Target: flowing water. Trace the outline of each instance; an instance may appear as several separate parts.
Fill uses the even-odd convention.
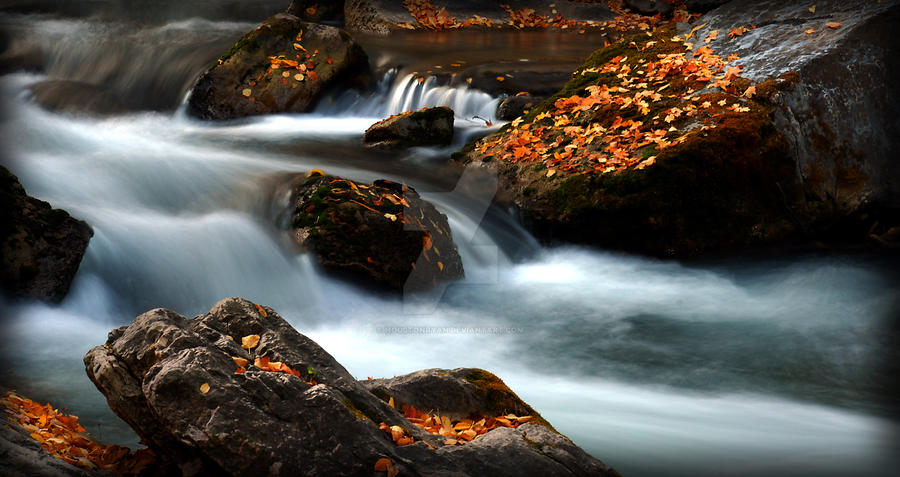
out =
[[[434,77],[419,83],[408,58],[463,56],[470,62],[486,61],[484,47],[467,57],[458,42],[435,54],[434,42],[371,40],[384,79],[365,92],[336,92],[310,114],[271,116],[224,124],[201,123],[184,115],[182,103],[195,76],[252,24],[227,16],[139,22],[85,14],[80,18],[11,13],[0,16],[11,48],[41,56],[42,73],[12,72],[0,78],[5,162],[30,193],[91,223],[95,233],[68,298],[62,304],[2,303],[3,381],[38,399],[47,400],[80,416],[88,430],[109,442],[136,445],[137,437],[111,413],[84,373],[81,358],[90,347],[104,343],[107,332],[153,307],[168,307],[188,316],[203,313],[222,297],[241,296],[273,307],[299,330],[315,339],[360,379],[401,374],[428,367],[483,367],[496,373],[567,436],[626,475],[893,475],[897,425],[893,375],[900,299],[895,260],[874,256],[828,254],[739,258],[684,265],[575,246],[541,246],[504,211],[484,210],[483,191],[457,186],[460,175],[444,165],[447,155],[475,134],[491,131],[475,115],[492,120],[498,98],[464,87],[441,86]],[[286,205],[284,178],[314,167],[362,181],[385,177],[410,183],[448,215],[468,278],[418,301],[382,296],[323,274],[309,257],[291,251],[277,220]],[[394,158],[365,151],[360,136],[371,123],[399,111],[437,104],[451,105],[457,113],[457,137],[450,148],[415,149]],[[105,118],[59,115],[35,106],[27,86],[49,78],[71,78],[100,85],[122,97],[133,113]],[[560,37],[518,35],[494,45],[493,60],[527,53],[567,61],[597,46]]]

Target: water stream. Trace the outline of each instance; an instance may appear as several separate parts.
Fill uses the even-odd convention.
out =
[[[574,246],[541,246],[504,211],[479,209],[468,190],[453,190],[460,175],[442,163],[469,138],[498,126],[493,114],[498,98],[464,87],[441,86],[434,77],[419,83],[406,64],[396,63],[369,92],[336,92],[310,114],[273,116],[223,124],[202,123],[186,116],[181,105],[196,74],[254,23],[196,18],[159,23],[5,14],[0,20],[20,50],[42,52],[43,73],[12,72],[0,78],[4,161],[30,193],[91,223],[95,233],[69,296],[62,304],[2,303],[3,381],[40,400],[48,400],[80,416],[88,430],[109,442],[136,445],[137,436],[113,415],[84,373],[81,358],[89,348],[103,343],[109,330],[154,307],[167,307],[189,316],[202,313],[223,297],[240,296],[273,307],[299,330],[316,340],[358,378],[399,375],[427,367],[480,367],[494,371],[568,437],[625,475],[893,475],[897,425],[892,373],[900,298],[895,262],[883,257],[839,254],[763,256],[681,264]],[[322,274],[310,257],[293,252],[273,219],[285,204],[284,176],[316,167],[357,180],[387,178],[408,182],[448,215],[468,275],[425,306],[412,306],[400,297],[387,298]],[[359,143],[363,131],[374,122],[396,112],[440,103],[456,110],[457,137],[448,149],[415,149],[394,158],[369,152]],[[72,78],[107,87],[126,100],[132,113],[104,118],[59,115],[39,108],[32,99],[27,86],[48,78]],[[519,55],[515,38],[497,51]],[[395,48],[408,56],[416,44],[406,41]],[[494,121],[490,129],[474,115]],[[571,57],[573,45],[559,49]],[[552,43],[540,55],[553,55]]]

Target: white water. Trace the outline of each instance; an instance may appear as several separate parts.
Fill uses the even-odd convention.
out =
[[[496,100],[478,91],[444,88],[406,76],[368,97],[345,95],[307,115],[281,115],[222,125],[196,122],[179,113],[146,112],[105,119],[73,118],[46,112],[33,105],[24,87],[42,76],[16,74],[2,78],[5,116],[1,127],[9,166],[30,193],[89,222],[96,231],[69,297],[62,305],[5,304],[2,330],[7,368],[36,395],[80,415],[86,427],[108,440],[134,444],[135,438],[109,411],[82,371],[81,358],[90,347],[104,343],[108,331],[152,307],[168,307],[188,316],[204,312],[221,297],[240,296],[272,306],[298,329],[323,345],[358,378],[390,376],[428,367],[481,367],[495,372],[567,436],[626,475],[889,475],[896,425],[880,415],[887,395],[879,369],[900,294],[885,268],[872,260],[830,257],[735,261],[698,268],[576,247],[543,248],[499,216],[484,217],[463,197],[447,194],[409,170],[433,168],[441,151],[417,150],[397,160],[406,165],[387,174],[377,165],[343,157],[367,155],[357,141],[366,127],[383,116],[436,103],[454,105],[464,137],[484,125],[469,120],[475,113],[491,119]],[[297,256],[284,244],[270,213],[284,201],[277,192],[278,174],[314,168],[361,180],[386,177],[410,182],[449,216],[467,272],[467,279],[449,288],[440,301],[424,308],[355,288],[320,273],[307,255]]]

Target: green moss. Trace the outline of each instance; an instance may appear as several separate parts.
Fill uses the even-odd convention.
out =
[[[257,50],[259,48],[259,44],[251,34],[248,34],[240,39],[223,55],[219,58],[219,62],[224,62],[226,61],[239,51],[246,49],[248,52]]]
[[[351,413],[359,419],[364,420],[369,420],[375,422],[370,416],[360,410],[348,397],[343,400],[344,405],[351,411]]]
[[[478,369],[465,374],[464,379],[475,386],[482,394],[487,413],[497,416],[513,413],[520,415],[526,413],[535,416],[533,423],[546,427],[552,431],[557,432],[542,416],[524,402],[496,376],[486,371]]]

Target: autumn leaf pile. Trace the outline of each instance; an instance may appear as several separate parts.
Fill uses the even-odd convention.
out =
[[[402,404],[401,410],[405,418],[411,423],[433,435],[438,435],[446,437],[444,445],[462,445],[494,429],[502,427],[514,428],[533,420],[534,416],[516,416],[512,414],[493,418],[451,420],[448,416],[443,416],[423,412],[410,405]],[[408,445],[415,441],[406,428],[397,425],[389,426],[383,422],[378,426],[398,446]],[[390,397],[389,406],[395,407],[394,400]]]
[[[445,7],[440,7],[427,0],[405,0],[403,4],[416,21],[417,25],[405,22],[396,24],[401,28],[414,29],[421,27],[432,30],[442,30],[475,27],[500,28],[507,26],[519,29],[528,28],[556,28],[564,30],[578,28],[581,34],[587,28],[610,28],[618,31],[641,30],[649,30],[659,21],[659,17],[652,17],[626,12],[621,5],[621,1],[612,1],[602,2],[619,15],[612,20],[604,22],[569,20],[553,9],[551,15],[543,15],[531,8],[515,10],[505,4],[499,4],[510,17],[505,23],[497,23],[490,19],[475,15],[463,21],[459,21],[448,12]],[[678,11],[679,18],[688,18],[691,16],[683,11]]]
[[[10,421],[14,421],[30,433],[30,437],[40,443],[43,448],[53,456],[73,465],[90,470],[108,470],[124,475],[137,475],[144,469],[155,462],[156,456],[148,449],[142,449],[132,453],[129,449],[115,445],[103,446],[87,436],[77,417],[60,413],[49,404],[41,405],[12,392],[7,392],[0,402],[4,407]]]
[[[317,81],[320,75],[314,70],[317,66],[314,60],[319,55],[319,49],[309,52],[302,44],[302,29],[296,36],[292,46],[296,53],[291,60],[284,55],[272,56],[268,57],[270,64],[266,71],[250,81],[248,87],[242,88],[242,95],[250,101],[255,103],[254,89],[265,77],[271,75],[280,76],[280,82],[284,85],[290,84],[292,89],[307,81]],[[325,63],[333,64],[333,58],[326,58]]]
[[[688,41],[697,29],[684,36],[673,36],[664,29],[655,35],[649,33],[639,35],[643,40],[627,40],[615,45],[622,53],[597,66],[585,68],[575,72],[573,82],[583,81],[584,86],[570,94],[558,97],[541,112],[528,119],[518,117],[506,132],[482,139],[475,148],[485,156],[508,162],[532,162],[546,165],[548,178],[559,172],[584,173],[610,173],[633,167],[640,169],[653,164],[659,152],[685,141],[688,135],[716,128],[716,118],[727,113],[747,113],[754,105],[747,100],[755,94],[755,87],[740,76],[742,66],[735,64],[739,57],[720,58],[708,45],[719,32],[713,31],[703,40],[705,44],[691,52],[692,44]]]

